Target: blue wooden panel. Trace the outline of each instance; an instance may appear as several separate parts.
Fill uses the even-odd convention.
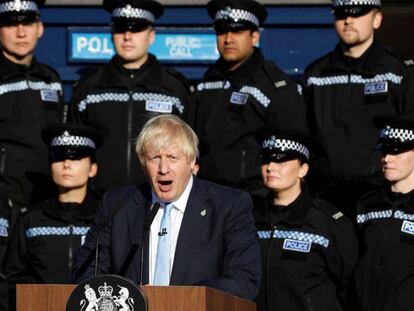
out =
[[[268,17],[263,30],[260,44],[266,58],[273,60],[284,70],[296,79],[300,79],[304,69],[310,62],[333,49],[337,39],[332,26],[333,21],[329,6],[269,6],[268,11]],[[47,7],[42,10],[42,19],[46,27],[44,37],[40,40],[36,53],[39,60],[52,66],[58,71],[65,83],[66,99],[70,97],[70,85],[79,78],[79,72],[94,63],[72,63],[68,61],[68,28],[72,26],[81,27],[108,27],[110,15],[100,7]],[[167,7],[163,16],[158,20],[157,25],[164,29],[185,27],[206,30],[211,28],[211,20],[204,7]],[[170,65],[179,70],[191,80],[200,80],[208,64],[195,64],[175,63]]]

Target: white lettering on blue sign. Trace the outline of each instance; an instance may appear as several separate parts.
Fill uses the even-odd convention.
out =
[[[414,235],[414,222],[409,221],[405,220],[402,225],[401,230],[401,231],[411,235]]]
[[[146,103],[146,111],[156,112],[163,113],[172,113],[173,103],[170,102],[154,101],[147,100]]]
[[[76,48],[78,53],[81,53],[86,50],[90,53],[95,54],[107,54],[112,55],[114,51],[112,47],[111,46],[109,38],[105,37],[95,36],[88,37],[84,36],[79,36],[78,38],[77,36]]]
[[[285,239],[283,245],[283,249],[288,250],[296,251],[300,252],[309,253],[311,248],[312,243],[310,242],[306,242],[295,240],[289,239]]]
[[[49,90],[41,90],[41,97],[42,101],[54,102],[58,102],[59,98],[58,96],[58,92],[57,91]]]
[[[230,101],[232,104],[243,105],[247,103],[248,97],[249,96],[248,94],[244,94],[239,92],[233,92],[231,96]]]
[[[388,83],[385,81],[381,81],[383,82],[378,82],[366,83],[364,86],[364,93],[365,95],[369,95],[383,93],[387,93],[388,89]]]

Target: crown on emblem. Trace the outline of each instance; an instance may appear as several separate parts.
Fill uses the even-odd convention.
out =
[[[108,286],[106,282],[105,281],[104,286],[100,286],[98,289],[98,291],[102,299],[103,298],[105,297],[110,298],[112,296],[113,288],[112,286]]]
[[[68,142],[70,138],[70,133],[69,135],[68,131],[64,131],[63,135],[61,135],[62,140],[65,144],[66,143]]]

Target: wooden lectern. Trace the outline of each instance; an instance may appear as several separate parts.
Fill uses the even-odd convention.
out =
[[[141,288],[145,295],[148,305],[148,311],[185,311],[187,310],[196,311],[256,311],[256,303],[236,297],[229,294],[206,287],[188,286],[142,286]],[[66,303],[75,285],[28,284],[27,284],[18,284],[16,289],[17,301],[16,311],[66,311]]]

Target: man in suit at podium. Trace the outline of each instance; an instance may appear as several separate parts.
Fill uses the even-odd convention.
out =
[[[252,203],[249,195],[245,192],[198,179],[193,173],[197,152],[198,138],[190,127],[176,116],[170,115],[162,115],[150,119],[144,126],[137,140],[136,151],[148,178],[148,185],[137,187],[126,187],[106,193],[103,198],[94,223],[87,235],[85,243],[78,251],[72,279],[77,282],[94,276],[95,265],[97,274],[118,274],[131,279],[139,284],[162,285],[194,285],[207,286],[248,299],[255,299],[260,280],[260,252],[256,239],[256,231],[251,214]],[[99,252],[95,257],[97,243]]]

